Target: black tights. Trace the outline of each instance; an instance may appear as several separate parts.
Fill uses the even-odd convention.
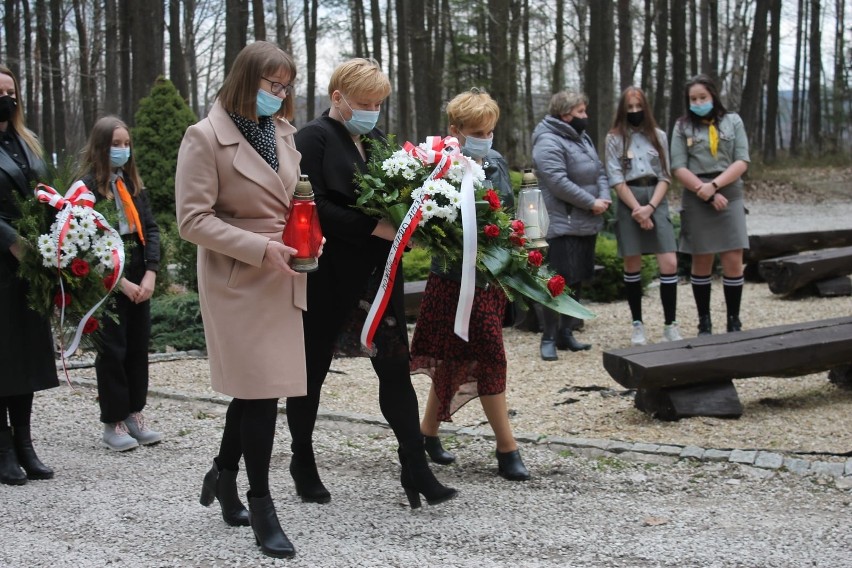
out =
[[[216,461],[219,468],[234,471],[239,470],[239,462],[241,455],[244,460],[252,498],[264,497],[269,494],[269,469],[275,432],[278,399],[240,399],[234,398],[229,405],[226,416],[225,426],[219,452]]]
[[[34,395],[32,393],[28,394],[7,396],[0,397],[0,430],[7,430],[11,427],[29,427]]]
[[[418,401],[410,377],[408,360],[404,358],[371,358],[371,362],[379,380],[379,403],[381,411],[394,433],[400,445],[415,443],[421,437],[419,419]],[[307,396],[288,398],[286,406],[287,419],[294,447],[309,447],[312,443],[312,436],[319,406],[321,389],[331,362],[331,356],[324,360],[318,361],[316,367],[309,366]]]

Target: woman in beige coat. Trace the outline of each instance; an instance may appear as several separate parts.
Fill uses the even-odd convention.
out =
[[[209,506],[216,497],[228,525],[250,525],[264,554],[276,557],[291,557],[296,552],[280,526],[269,491],[268,479],[279,397],[306,395],[306,377],[302,313],[306,306],[305,276],[292,271],[288,263],[295,250],[283,244],[282,234],[298,176],[300,155],[293,142],[294,127],[284,118],[292,115],[291,83],[297,74],[293,59],[273,43],[258,41],[244,48],[236,58],[207,117],[187,130],[180,148],[175,187],[180,236],[198,245],[198,283],[213,389],[233,398],[228,408],[219,454],[202,482],[201,503]],[[237,495],[236,479],[240,457],[244,458],[250,488],[247,511]]]

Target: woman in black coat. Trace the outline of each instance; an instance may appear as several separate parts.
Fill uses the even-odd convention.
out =
[[[10,69],[0,65],[0,370],[0,484],[23,485],[30,479],[51,479],[55,472],[40,461],[33,448],[30,432],[30,425],[34,392],[58,386],[52,334],[48,320],[27,307],[27,283],[17,276],[18,262],[23,252],[12,222],[21,216],[15,198],[33,198],[32,189],[35,183],[44,179],[46,172],[41,146],[33,133],[25,127],[22,106],[18,103],[19,84]]]

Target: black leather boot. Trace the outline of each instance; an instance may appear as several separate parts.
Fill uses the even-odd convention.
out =
[[[543,332],[540,347],[540,354],[543,361],[553,361],[558,360],[556,339],[558,324],[558,313],[544,306],[541,313],[542,317],[542,326]]]
[[[727,318],[727,332],[733,332],[742,331],[742,325],[740,320],[738,316],[729,315]]]
[[[2,430],[0,433],[0,483],[8,485],[23,485],[27,483],[27,476],[20,466],[12,443],[12,435],[11,430]]]
[[[580,342],[573,335],[573,331],[578,329],[578,322],[583,321],[577,318],[560,314],[559,319],[559,327],[556,338],[556,347],[560,350],[569,350],[573,352],[590,349],[593,345]]]
[[[20,465],[24,470],[28,479],[33,480],[45,480],[54,478],[54,471],[39,460],[34,450],[31,438],[31,431],[29,426],[17,426],[13,428],[13,442],[17,458]]]
[[[294,481],[296,492],[303,502],[326,503],[331,500],[330,494],[320,479],[317,469],[313,449],[310,444],[291,444],[292,455],[289,470]]]
[[[210,506],[215,498],[219,501],[224,521],[231,526],[249,526],[249,515],[247,510],[240,500],[238,494],[236,480],[238,472],[225,469],[220,469],[214,460],[213,466],[204,477],[200,499],[200,503],[205,506]]]
[[[712,322],[710,314],[706,314],[704,315],[699,315],[698,332],[699,336],[712,334]]]
[[[253,498],[250,491],[247,495],[250,513],[250,524],[254,533],[256,542],[261,548],[262,554],[276,558],[289,558],[295,556],[295,548],[282,529],[270,494],[263,497]]]
[[[429,456],[432,462],[442,465],[447,465],[453,463],[456,459],[454,455],[443,448],[439,436],[424,436],[424,443],[426,452]]]
[[[496,450],[496,455],[498,463],[498,472],[500,476],[508,480],[519,481],[525,481],[530,479],[530,475],[521,458],[519,450],[503,453]]]
[[[406,494],[411,508],[421,507],[420,495],[422,494],[430,505],[436,505],[453,498],[458,494],[457,490],[444,486],[435,478],[426,461],[425,452],[422,439],[417,443],[411,443],[399,448],[398,453],[401,466],[400,482]]]

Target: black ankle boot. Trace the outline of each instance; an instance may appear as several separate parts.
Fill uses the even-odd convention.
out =
[[[438,436],[424,436],[424,444],[426,452],[429,456],[432,462],[442,465],[447,465],[452,463],[456,460],[455,456],[444,449]]]
[[[236,482],[237,471],[220,469],[214,460],[213,466],[204,477],[200,499],[200,503],[205,506],[211,505],[214,497],[219,501],[224,521],[231,526],[249,526],[249,513],[239,499]]]
[[[573,352],[582,351],[591,349],[592,345],[578,341],[573,335],[573,332],[566,328],[567,329],[561,329],[557,337],[556,345],[558,349],[569,350]]]
[[[558,313],[548,308],[543,307],[542,312],[542,324],[543,332],[540,347],[540,355],[543,361],[553,361],[558,360],[557,345]]]
[[[727,318],[727,332],[733,332],[742,331],[742,325],[740,320],[738,316],[733,316],[729,315]]]
[[[525,481],[530,479],[530,475],[521,458],[519,450],[503,453],[496,450],[496,455],[498,463],[498,472],[500,476],[508,480],[519,481]]]
[[[261,548],[262,554],[276,558],[289,558],[295,556],[295,548],[282,529],[270,494],[263,497],[253,498],[250,491],[247,495],[250,512],[250,524],[254,533],[256,542]]]
[[[13,430],[13,442],[17,458],[20,465],[24,470],[28,479],[33,480],[45,480],[54,478],[54,471],[40,461],[35,452],[32,444],[30,426],[16,426]]]
[[[400,482],[406,494],[411,508],[421,507],[420,495],[422,494],[430,505],[436,505],[451,499],[457,495],[457,490],[444,486],[437,480],[426,462],[423,441],[418,444],[409,444],[398,449],[398,453],[401,466]]]
[[[699,336],[712,334],[712,323],[711,316],[708,314],[699,316],[698,331]]]
[[[320,479],[317,469],[313,450],[311,444],[291,444],[292,454],[289,470],[294,481],[297,495],[301,497],[303,502],[326,503],[331,500],[330,494]]]
[[[12,437],[11,430],[2,430],[0,433],[0,483],[8,485],[23,485],[27,483],[27,476],[20,466],[12,443]]]

